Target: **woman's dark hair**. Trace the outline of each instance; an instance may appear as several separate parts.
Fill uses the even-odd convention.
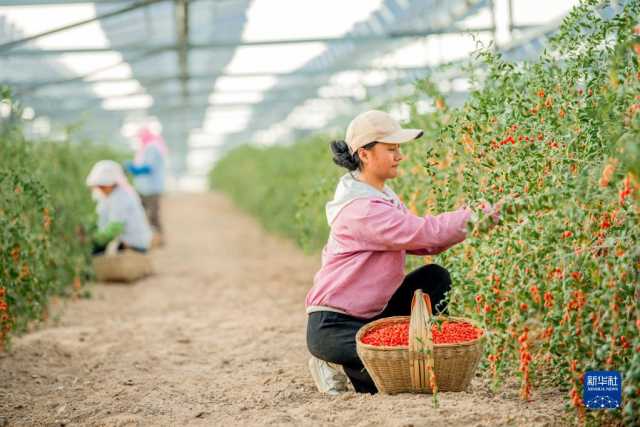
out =
[[[330,144],[333,155],[333,159],[334,163],[350,171],[354,171],[357,169],[361,169],[362,163],[356,151],[353,155],[350,154],[348,146],[345,141],[334,141]],[[365,145],[362,148],[369,150],[378,142],[374,141]]]

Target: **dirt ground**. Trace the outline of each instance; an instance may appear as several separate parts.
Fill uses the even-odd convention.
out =
[[[0,427],[66,425],[106,426],[315,425],[362,426],[546,426],[567,424],[562,405],[566,392],[535,390],[532,403],[520,402],[516,382],[494,395],[479,374],[466,392],[440,394],[440,409],[432,409],[430,395],[359,395],[351,392],[335,397],[318,394],[307,368],[304,298],[319,264],[319,256],[306,256],[289,241],[265,233],[254,220],[238,210],[222,194],[169,195],[163,203],[168,245],[152,253],[156,274],[132,286],[95,284],[92,298],[67,302],[59,317],[37,331],[15,339],[10,353],[0,353]]]

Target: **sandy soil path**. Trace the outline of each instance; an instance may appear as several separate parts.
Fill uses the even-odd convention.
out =
[[[165,224],[168,231],[168,245],[152,254],[157,274],[131,287],[97,284],[92,299],[68,302],[58,320],[28,335],[15,339],[11,353],[0,353],[0,426],[86,425],[91,426],[326,425],[357,426],[432,426],[563,425],[562,391],[535,392],[533,402],[519,402],[516,383],[493,396],[482,377],[475,378],[468,392],[441,394],[441,408],[433,410],[429,396],[407,395],[393,396],[344,394],[335,398],[318,394],[306,367],[304,297],[319,263],[319,256],[304,256],[291,242],[266,234],[259,225],[219,194],[175,195],[167,198],[164,206]]]

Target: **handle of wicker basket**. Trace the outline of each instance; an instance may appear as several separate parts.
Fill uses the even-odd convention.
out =
[[[117,238],[115,238],[107,244],[107,246],[105,250],[105,255],[108,256],[113,256],[117,254],[118,252],[118,248],[120,244],[120,240]]]
[[[409,347],[410,373],[413,391],[426,392],[433,391],[431,385],[431,377],[433,374],[435,387],[435,376],[433,355],[434,353],[431,326],[432,309],[429,295],[419,289],[415,291],[412,301],[409,334]]]

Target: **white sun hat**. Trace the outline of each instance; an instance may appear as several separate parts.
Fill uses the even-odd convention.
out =
[[[126,178],[120,164],[112,160],[101,160],[94,165],[86,179],[86,185],[91,187],[100,186],[109,186],[119,184]]]

